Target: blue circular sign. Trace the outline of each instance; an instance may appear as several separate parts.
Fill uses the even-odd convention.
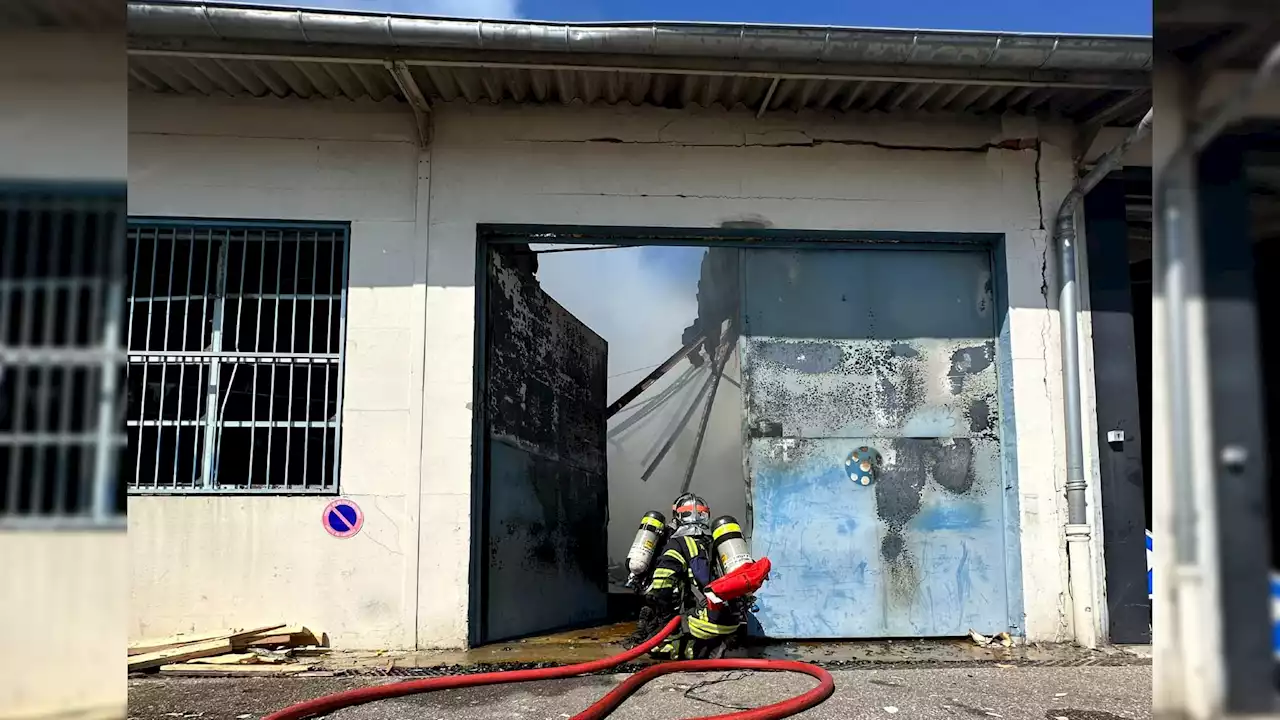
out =
[[[327,505],[322,514],[322,523],[324,527],[331,535],[341,538],[351,537],[358,533],[362,527],[364,518],[363,513],[355,503],[346,499],[337,499]]]

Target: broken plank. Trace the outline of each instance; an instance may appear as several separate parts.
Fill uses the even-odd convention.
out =
[[[232,642],[228,639],[217,639],[203,642],[199,642],[130,657],[128,663],[128,671],[144,670],[168,664],[181,663],[195,659],[225,654],[232,650]]]
[[[230,629],[196,634],[177,634],[172,636],[160,638],[143,639],[129,644],[128,652],[130,656],[160,651],[200,642],[225,639],[235,642],[243,638],[256,636],[269,632],[273,634],[285,634],[281,628],[285,627],[282,622],[270,625],[266,625],[247,628]]]
[[[215,656],[193,659],[188,661],[189,663],[202,664],[222,665],[231,664],[253,664],[259,662],[259,656],[254,653],[230,653]]]
[[[260,636],[248,638],[243,642],[243,646],[249,648],[259,648],[294,644],[294,636],[287,634],[278,635]]]
[[[251,636],[247,636],[236,640],[237,645],[241,647],[262,647],[272,645],[304,646],[321,644],[323,635],[301,625],[289,625],[279,627]]]
[[[311,667],[306,664],[266,665],[214,665],[190,663],[181,663],[160,666],[160,673],[168,675],[193,675],[226,677],[243,676],[257,676],[290,675],[308,671]]]

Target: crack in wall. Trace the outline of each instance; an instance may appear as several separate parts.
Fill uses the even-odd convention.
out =
[[[615,137],[599,137],[567,140],[555,139],[538,139],[517,141],[538,144],[611,144],[657,146],[685,148],[729,148],[748,147],[771,148],[811,148],[827,145],[867,147],[893,151],[932,152],[946,152],[972,154],[983,154],[992,150],[1022,150],[1032,148],[1025,140],[1017,139],[963,146],[901,144],[867,140],[813,138],[802,132],[798,132],[805,140],[800,141],[758,142],[746,141],[745,133],[741,142],[708,143],[686,142],[671,140],[627,140]],[[1035,148],[1040,144],[1036,140]]]
[[[1035,142],[1035,157],[1034,166],[1035,186],[1039,224],[1039,229],[1043,234],[1046,230],[1042,185],[1041,163],[1043,156],[1043,143],[1038,138]],[[1045,247],[1042,253],[1041,274],[1041,293],[1045,300],[1045,306],[1048,310],[1048,266],[1049,244],[1046,237]]]
[[[890,202],[890,200],[875,197],[859,198],[828,196],[783,196],[761,195],[710,195],[683,193],[621,193],[599,192],[545,192],[538,195],[549,196],[644,198],[684,199],[735,200],[773,200],[796,201],[816,201],[850,203],[872,202],[877,203]],[[926,203],[926,199],[913,202]]]

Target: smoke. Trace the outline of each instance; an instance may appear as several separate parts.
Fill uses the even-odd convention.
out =
[[[682,334],[697,316],[697,284],[705,247],[646,247],[540,254],[538,276],[542,289],[609,343],[609,401],[618,398],[683,345]],[[621,567],[642,514],[655,509],[669,516],[671,505],[684,483],[709,389],[710,362],[696,369],[685,359],[609,421],[608,463],[610,516],[608,546],[613,582],[626,580]],[[731,514],[744,519],[746,500],[742,457],[740,373],[735,352],[726,363],[723,380],[717,386],[712,411],[690,487],[710,503],[713,515]],[[671,436],[676,438],[648,481],[641,478]],[[689,421],[677,435],[676,427],[687,413]]]

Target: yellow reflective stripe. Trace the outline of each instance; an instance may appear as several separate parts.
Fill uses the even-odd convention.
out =
[[[683,555],[673,547],[663,553],[663,557],[670,557],[679,561],[683,565],[687,565],[687,562]]]
[[[684,537],[685,542],[690,558],[698,556],[698,550],[695,541],[689,535]]]
[[[642,525],[649,525],[659,529],[663,528],[663,523],[654,518],[644,517],[642,520]]]
[[[666,589],[674,586],[674,581],[670,579],[656,579],[649,585],[649,590]]]
[[[723,635],[733,634],[737,630],[737,626],[720,625],[694,617],[689,617],[689,626],[692,633],[700,639],[706,639]]]
[[[718,636],[714,633],[711,633],[701,628],[695,626],[691,623],[690,628],[690,632],[696,639],[703,640],[708,640]]]
[[[732,532],[741,532],[740,526],[736,523],[730,523],[723,525],[713,531],[713,539],[719,539],[724,534]]]
[[[676,570],[668,568],[659,568],[654,571],[653,575],[654,579],[671,577],[676,574]]]

